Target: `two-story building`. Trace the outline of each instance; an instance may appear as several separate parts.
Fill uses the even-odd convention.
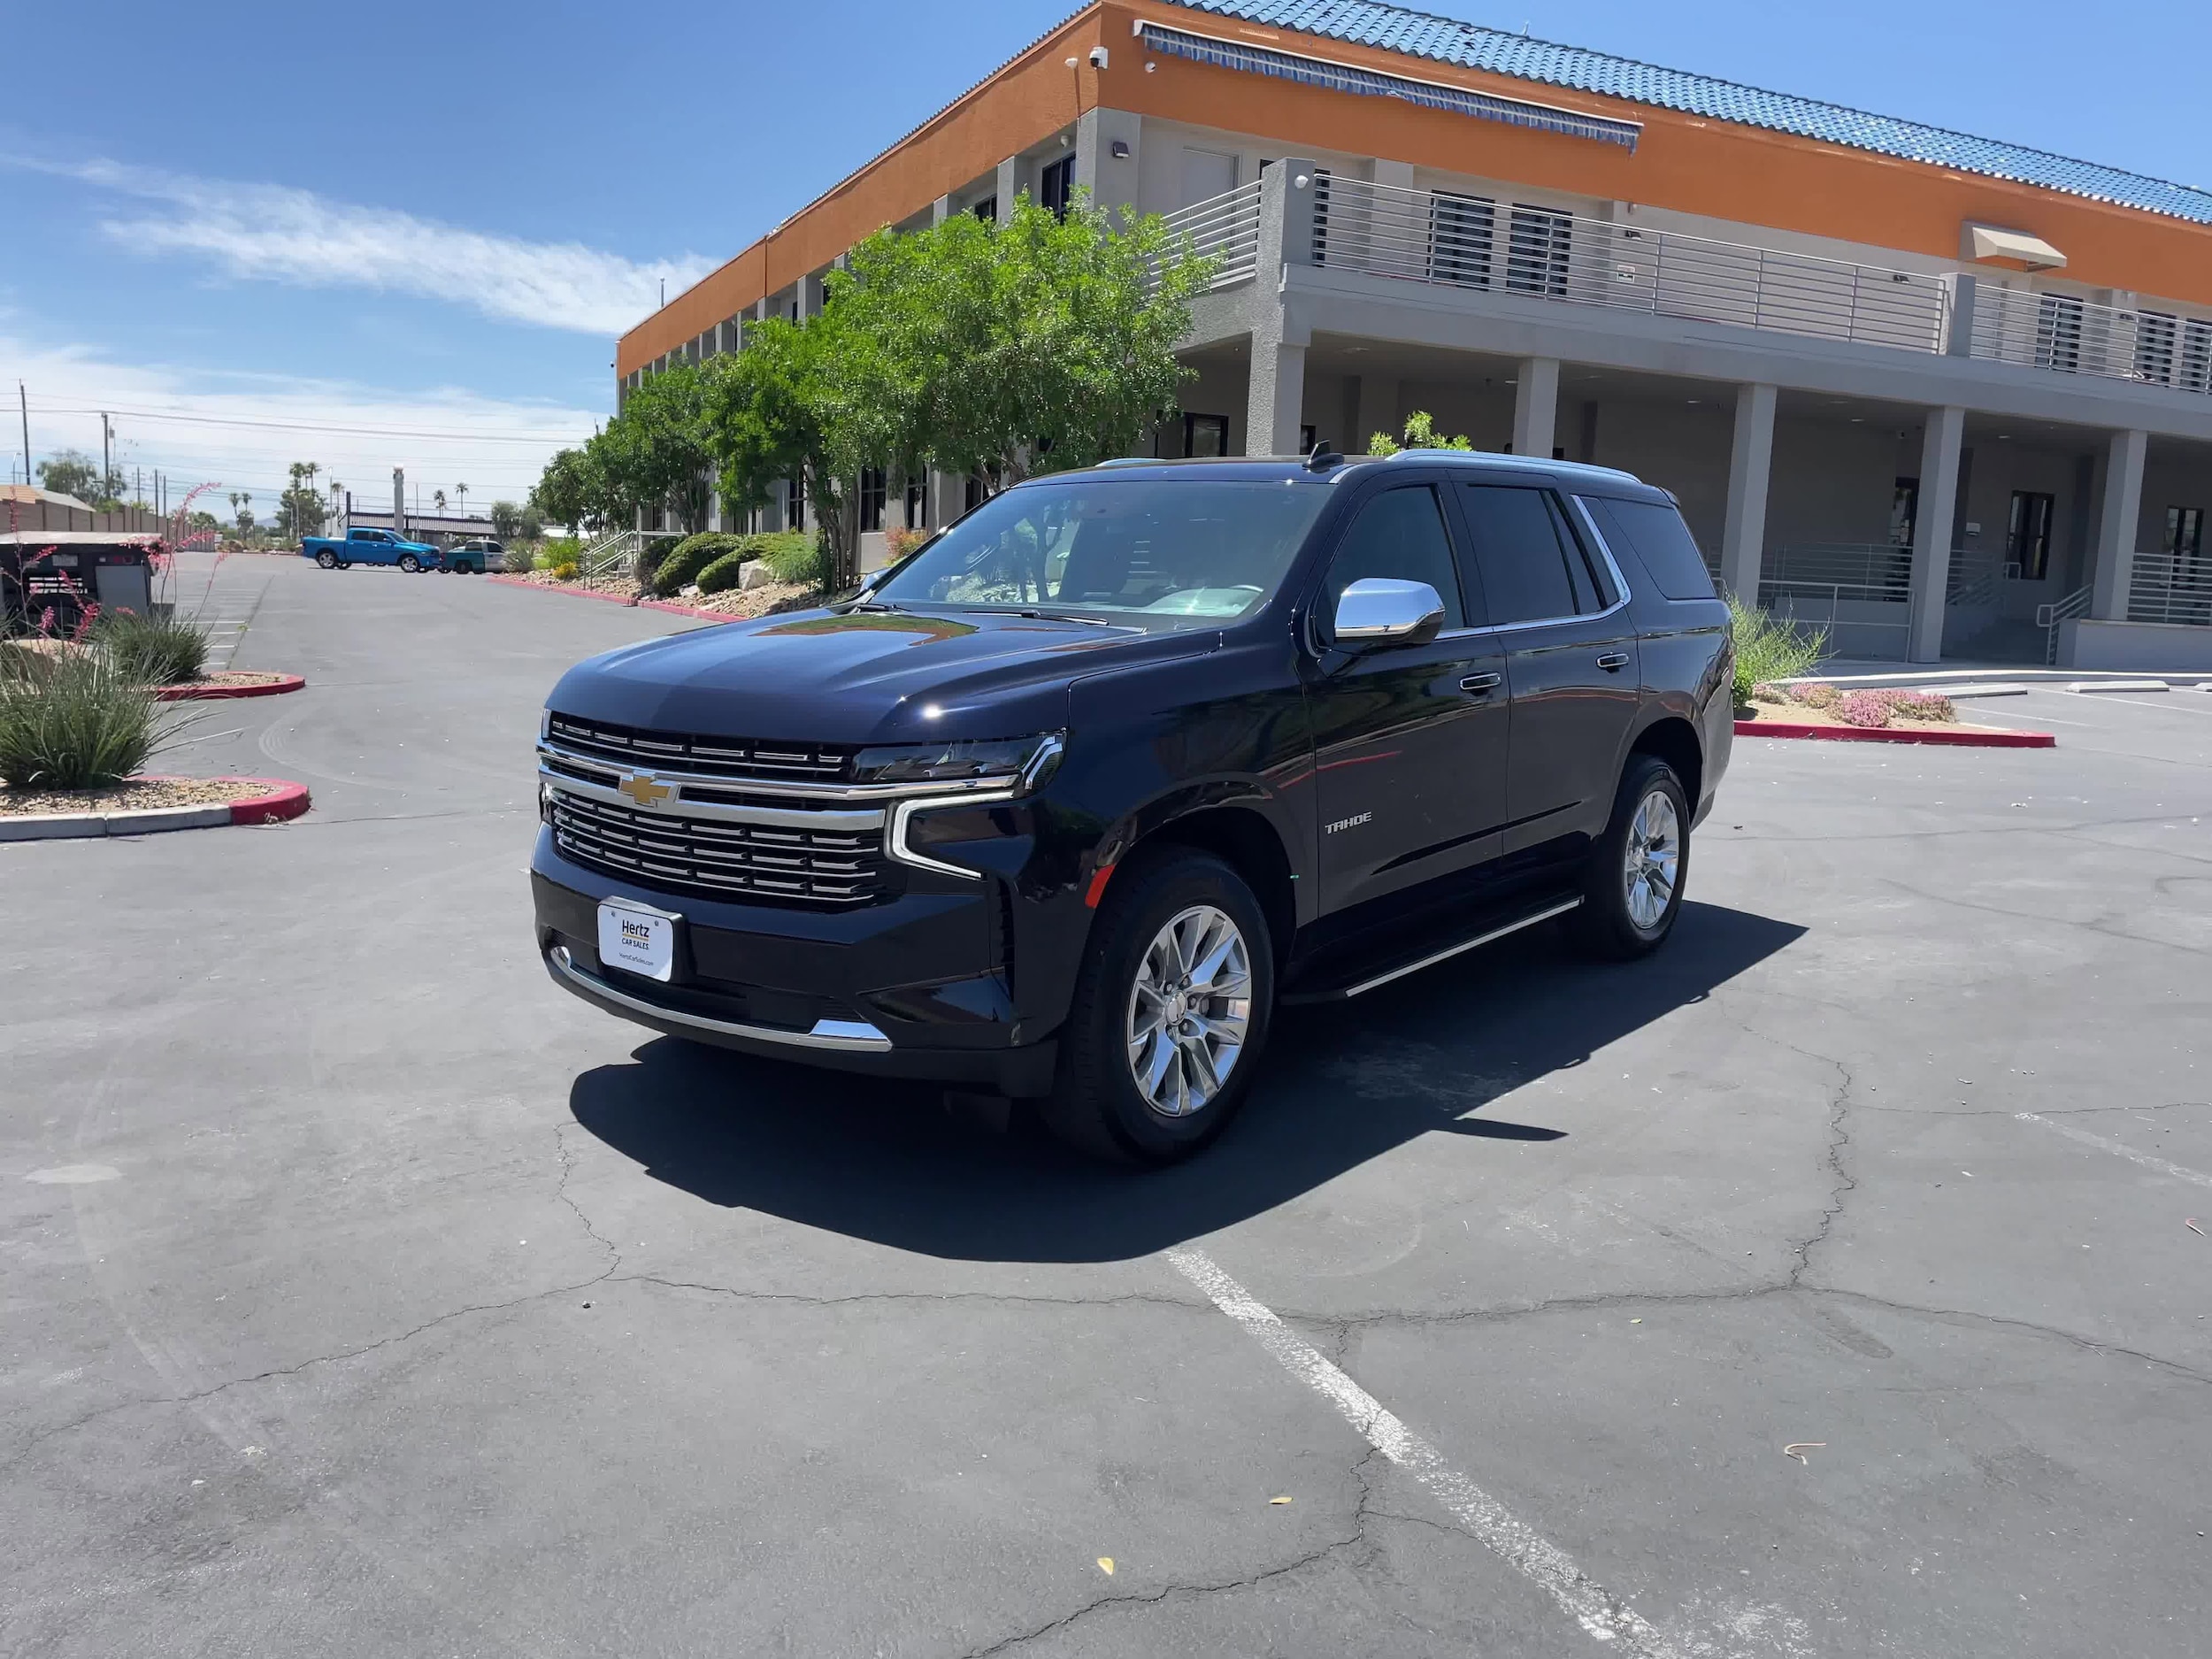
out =
[[[1619,465],[1673,490],[1724,585],[1832,632],[1843,654],[1932,661],[1946,655],[2124,667],[2212,669],[2212,193],[2048,153],[1359,0],[1102,0],[1084,9],[623,337],[616,364],[623,391],[672,358],[735,349],[745,319],[818,309],[824,273],[865,234],[969,211],[1000,217],[1019,194],[1163,213],[1221,262],[1180,353],[1194,373],[1159,453],[1291,453],[1322,437],[1355,450],[1420,409],[1482,448]],[[901,503],[864,488],[863,530],[956,518],[972,488],[942,478]]]

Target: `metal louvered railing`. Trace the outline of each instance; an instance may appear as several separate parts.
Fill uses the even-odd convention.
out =
[[[1252,279],[1257,268],[1263,181],[1255,180],[1167,215],[1164,221],[1172,243],[1184,252],[1217,261],[1210,287],[1217,289]]]

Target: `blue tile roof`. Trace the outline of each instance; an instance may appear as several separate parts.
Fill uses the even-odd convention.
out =
[[[1369,0],[1175,0],[1182,7],[1256,24],[1400,52],[1427,59],[1771,130],[2212,225],[2212,192],[2024,147],[1494,29]]]

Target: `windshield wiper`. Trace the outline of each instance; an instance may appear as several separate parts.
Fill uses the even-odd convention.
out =
[[[1010,613],[1026,618],[1075,623],[1110,628],[1114,628],[1122,626],[1109,620],[1059,612],[1054,612],[1035,609],[1018,609]]]
[[[876,599],[870,599],[849,604],[847,608],[848,614],[859,612],[906,614],[906,608],[895,603]]]

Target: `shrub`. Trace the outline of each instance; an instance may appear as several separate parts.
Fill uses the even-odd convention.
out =
[[[562,564],[575,565],[580,558],[583,549],[580,541],[573,537],[548,538],[539,548],[534,558],[534,568],[550,571]]]
[[[1738,706],[1749,703],[1755,687],[1762,683],[1794,679],[1810,670],[1825,653],[1828,640],[1824,632],[1808,638],[1734,595],[1727,600],[1731,611],[1735,657],[1733,695]]]
[[[885,531],[886,547],[889,561],[895,563],[907,556],[928,538],[931,533],[925,529],[911,529],[902,526],[892,526]]]
[[[829,567],[827,555],[812,532],[782,532],[756,537],[772,573],[779,582],[801,584],[810,587],[824,587],[828,580]]]
[[[725,533],[701,533],[682,539],[660,556],[657,564],[649,565],[641,557],[641,580],[647,581],[654,593],[663,597],[672,595],[686,585],[696,581],[707,566],[726,555],[741,549],[749,538]]]
[[[1892,707],[1893,716],[1933,723],[1955,724],[1958,718],[1955,707],[1949,698],[1938,695],[1907,690],[1893,694]]]
[[[1892,699],[1878,691],[1859,690],[1843,696],[1836,710],[1837,717],[1846,724],[1859,727],[1878,728],[1887,726],[1893,704]]]
[[[551,565],[548,572],[556,580],[569,581],[577,580],[580,572],[579,565],[572,558]]]
[[[0,783],[22,789],[81,790],[109,787],[137,773],[148,760],[173,739],[183,720],[155,701],[150,687],[127,677],[102,653],[71,651],[50,656],[41,672],[0,672]]]
[[[1824,710],[1833,710],[1840,704],[1844,696],[1843,691],[1833,684],[1826,682],[1816,682],[1795,688],[1795,700],[1807,706]]]
[[[533,549],[518,546],[509,546],[503,556],[503,571],[509,574],[524,574],[535,568],[536,551]]]
[[[741,549],[724,553],[698,573],[695,583],[703,595],[717,594],[739,586],[743,565],[755,560],[756,555],[749,549]]]
[[[130,610],[104,611],[93,626],[91,637],[118,671],[134,683],[150,686],[175,684],[199,679],[203,672],[208,646],[206,632],[196,621],[174,616],[142,616]]]

